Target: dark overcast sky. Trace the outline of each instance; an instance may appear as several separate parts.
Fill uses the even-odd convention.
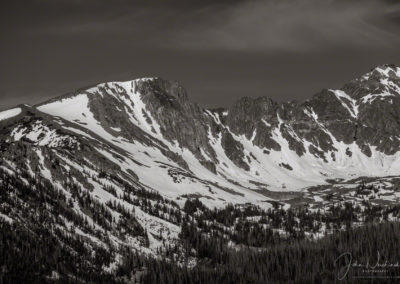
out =
[[[400,64],[400,10],[399,1],[379,0],[270,0],[260,1],[218,0],[186,1],[153,0],[141,1],[119,0],[108,1],[82,0],[2,0],[0,6],[0,110],[20,103],[36,103],[81,87],[107,81],[120,81],[143,77],[156,76],[180,81],[188,91],[190,98],[205,106],[228,106],[242,96],[267,96],[280,101],[305,99],[323,88],[335,88],[383,63]]]

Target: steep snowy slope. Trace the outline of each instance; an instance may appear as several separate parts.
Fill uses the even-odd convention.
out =
[[[146,79],[120,83],[112,83],[102,84],[78,94],[70,96],[38,106],[37,109],[42,112],[65,119],[89,130],[124,152],[127,162],[123,163],[106,150],[96,148],[96,150],[114,163],[119,164],[124,172],[136,174],[140,182],[149,188],[155,189],[169,198],[176,198],[183,195],[209,196],[207,201],[213,205],[224,204],[229,202],[240,203],[250,201],[256,203],[266,198],[263,196],[229,181],[221,175],[216,175],[206,167],[213,164],[213,160],[207,156],[207,152],[212,152],[213,157],[217,156],[215,150],[220,151],[219,157],[232,165],[230,176],[241,175],[247,178],[226,156],[222,149],[214,149],[212,145],[208,145],[208,136],[197,138],[193,137],[183,138],[180,143],[175,139],[166,138],[163,133],[173,130],[163,128],[148,109],[140,93],[134,90],[142,83],[165,82],[158,79]],[[181,144],[192,138],[204,140],[204,149],[196,145],[191,148],[200,149],[196,154]],[[162,94],[161,100],[167,100],[167,107],[172,103],[177,103],[177,99],[167,94]],[[213,121],[202,114],[203,110],[198,107],[198,110],[205,119]],[[204,131],[204,135],[212,135]]]
[[[342,90],[324,90],[307,101],[300,103],[279,104],[266,98],[251,99],[246,97],[227,110],[215,111],[204,109],[189,101],[185,91],[179,84],[156,78],[139,79],[134,81],[105,83],[38,106],[39,111],[68,120],[92,131],[109,142],[131,154],[145,166],[134,164],[126,165],[125,169],[134,171],[145,185],[155,189],[162,183],[160,191],[173,198],[183,194],[198,194],[214,198],[208,187],[218,192],[217,197],[232,202],[247,200],[253,202],[261,198],[256,190],[299,190],[312,185],[325,183],[327,179],[348,178],[364,175],[393,175],[399,172],[399,126],[398,122],[400,98],[399,93],[399,68],[385,65],[376,68],[369,73],[345,85]],[[164,164],[180,168],[173,178]],[[197,183],[183,177],[186,171],[197,178]],[[227,191],[238,193],[225,196]]]
[[[178,240],[179,227],[175,223],[179,209],[176,203],[166,200],[154,191],[146,190],[133,172],[124,172],[119,164],[130,162],[123,157],[125,153],[119,148],[108,145],[106,141],[78,125],[71,124],[67,121],[46,115],[32,108],[24,107],[21,111],[22,119],[1,125],[0,140],[0,183],[3,198],[0,211],[8,212],[7,219],[29,224],[38,215],[29,216],[29,212],[33,212],[42,206],[46,209],[47,222],[54,222],[58,228],[87,239],[97,246],[118,248],[124,246],[151,254],[160,254],[160,249],[164,246],[161,239],[172,245]],[[161,202],[162,206],[154,208],[150,206]],[[107,153],[112,160],[107,159],[102,153]],[[8,184],[12,180],[12,186]],[[21,182],[27,189],[21,186]]]

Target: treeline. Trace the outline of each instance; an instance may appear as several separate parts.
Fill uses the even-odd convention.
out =
[[[400,233],[400,224],[389,222],[378,224],[370,224],[363,227],[352,229],[328,236],[316,241],[304,240],[289,244],[282,244],[270,247],[262,250],[242,249],[238,251],[231,248],[226,244],[218,243],[218,238],[203,239],[204,245],[209,250],[194,268],[180,267],[167,261],[159,261],[153,260],[148,263],[148,273],[142,278],[142,283],[171,283],[178,284],[183,283],[187,284],[194,283],[263,283],[339,283],[339,277],[344,277],[343,283],[397,283],[400,271],[398,267],[389,268],[384,272],[363,273],[361,268],[350,268],[347,276],[343,271],[349,262],[349,257],[337,258],[342,254],[348,252],[352,257],[352,261],[365,265],[368,261],[372,265],[379,263],[397,264],[399,260],[400,248],[398,237]]]
[[[70,235],[63,235],[64,246],[59,240],[60,235],[54,236],[48,231],[38,226],[36,230],[30,232],[18,225],[0,221],[0,283],[124,283],[135,280],[133,283],[186,283],[339,283],[338,276],[345,276],[343,283],[397,283],[397,278],[400,274],[399,268],[390,268],[384,273],[363,274],[360,269],[352,268],[346,276],[341,271],[350,259],[342,258],[336,261],[341,254],[348,252],[352,255],[353,262],[365,265],[368,261],[372,264],[397,263],[400,252],[398,237],[400,233],[400,224],[389,222],[378,224],[372,224],[330,235],[317,241],[304,240],[289,244],[280,244],[261,250],[243,248],[239,250],[231,248],[219,239],[204,239],[204,245],[209,251],[200,257],[195,267],[177,265],[168,260],[147,259],[127,249],[120,252],[125,256],[114,272],[105,272],[103,266],[111,257],[111,252],[100,248],[86,248],[84,240]],[[382,277],[368,280],[354,278],[364,275]]]
[[[74,283],[86,282],[93,283],[123,283],[120,281],[116,281],[115,275],[104,271],[103,267],[109,265],[113,257],[114,252],[98,246],[87,246],[85,240],[74,235],[59,229],[50,230],[43,226],[30,226],[29,230],[19,224],[10,224],[0,220],[0,283]]]
[[[220,238],[226,241],[231,241],[235,244],[253,247],[266,247],[283,243],[289,243],[308,238],[319,238],[327,234],[335,233],[368,223],[397,220],[400,215],[400,205],[385,206],[372,204],[366,201],[362,201],[362,206],[349,202],[335,204],[316,210],[312,210],[305,206],[287,210],[277,207],[266,210],[254,205],[229,205],[221,209],[208,209],[197,199],[186,201],[183,210],[187,213],[181,225],[181,237],[193,245],[187,251],[198,251],[199,238],[209,238],[213,239]]]

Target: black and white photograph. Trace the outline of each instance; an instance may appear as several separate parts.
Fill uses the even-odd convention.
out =
[[[400,283],[400,0],[2,0],[0,4],[0,283],[226,284]]]

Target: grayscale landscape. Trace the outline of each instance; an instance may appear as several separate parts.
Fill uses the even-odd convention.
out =
[[[21,1],[7,3],[7,9],[25,15],[32,25],[19,24],[10,16],[5,16],[4,39],[8,39],[0,52],[4,60],[0,92],[0,283],[388,283],[395,283],[400,277],[400,244],[400,84],[399,30],[400,8],[396,1],[289,1],[285,4],[275,1],[243,1],[183,4],[178,1],[152,3],[117,1],[120,7],[109,7],[105,0],[56,4],[45,1]],[[111,44],[107,49],[101,44],[90,52],[88,47],[94,35]],[[70,42],[88,34],[78,47],[70,48]],[[165,25],[165,34],[156,31],[169,19],[177,22]],[[28,53],[17,42],[32,43]],[[49,39],[58,45],[68,40],[66,47],[47,45]],[[251,57],[258,58],[266,65],[265,69]],[[78,14],[74,23],[69,8]],[[213,19],[211,10],[222,20]],[[129,71],[131,62],[139,64]],[[315,16],[313,26],[307,19]],[[127,54],[125,44],[133,47]]]

